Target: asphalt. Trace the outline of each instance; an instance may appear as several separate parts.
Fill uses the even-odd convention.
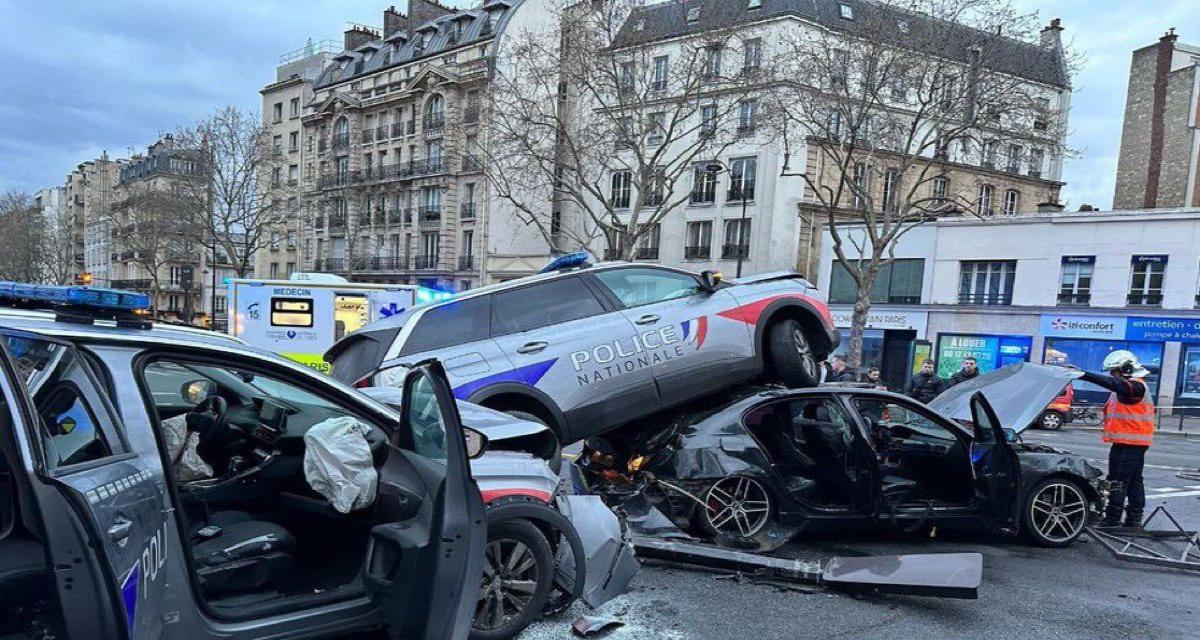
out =
[[[916,638],[985,638],[991,640],[1200,638],[1200,573],[1152,567],[1117,560],[1096,542],[1085,538],[1067,550],[1030,547],[1015,539],[981,535],[918,537],[879,534],[798,540],[784,548],[786,556],[820,560],[837,555],[978,552],[984,555],[984,576],[978,600],[953,600],[905,596],[860,597],[818,589],[792,590],[731,579],[728,575],[660,567],[644,567],[629,593],[593,612],[578,604],[573,610],[534,625],[520,637],[525,640],[571,637],[569,624],[580,615],[611,616],[625,625],[600,637],[622,640],[647,638],[700,639],[844,638],[867,639]],[[1147,456],[1148,510],[1162,503],[1188,528],[1200,528],[1200,480],[1180,479],[1179,472],[1200,471],[1200,438],[1163,433]],[[1095,430],[1068,427],[1060,432],[1027,432],[1026,439],[1075,451],[1106,469],[1107,449]]]

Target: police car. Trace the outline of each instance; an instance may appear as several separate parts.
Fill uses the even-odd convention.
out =
[[[769,273],[724,283],[715,272],[694,273],[656,265],[625,263],[588,264],[588,253],[561,256],[535,275],[462,293],[450,300],[423,305],[369,325],[335,343],[325,356],[336,378],[356,385],[383,385],[399,383],[402,363],[433,356],[444,363],[455,397],[549,425],[567,444],[766,374],[793,387],[815,386],[819,380],[819,364],[840,341],[826,303],[815,287],[793,272]]]
[[[473,479],[470,458],[481,456],[488,438],[464,426],[441,364],[429,359],[407,368],[397,409],[305,367],[219,334],[149,323],[142,314],[149,301],[141,294],[102,289],[0,283],[0,301],[52,312],[3,309],[0,320],[0,637],[133,638],[244,638],[315,637],[385,628],[392,637],[453,638],[477,635],[484,592],[485,540],[492,518],[484,510],[483,484],[492,503],[509,494],[529,498],[510,462],[495,479]],[[311,455],[312,433],[342,423],[366,448],[366,469]],[[486,620],[483,637],[504,637],[521,611],[507,610]],[[356,471],[374,473],[373,499],[362,500],[367,485],[336,481]],[[551,478],[541,460],[537,491],[551,493]],[[593,559],[576,555],[572,560],[581,567]],[[168,425],[187,425],[172,436]],[[578,596],[584,586],[567,585]]]

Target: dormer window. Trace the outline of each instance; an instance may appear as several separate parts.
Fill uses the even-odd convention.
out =
[[[840,18],[847,20],[854,20],[853,9],[849,4],[844,3],[840,3],[839,6]]]
[[[700,16],[701,8],[697,6],[698,7],[691,7],[687,9],[686,19],[688,23],[693,23],[698,22]]]
[[[747,9],[752,10],[761,8],[762,5],[761,0],[748,0]]]

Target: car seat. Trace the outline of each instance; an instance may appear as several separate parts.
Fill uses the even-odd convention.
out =
[[[815,464],[811,474],[822,494],[828,502],[836,504],[848,504],[851,500],[851,486],[854,480],[847,467],[849,447],[847,428],[834,422],[829,409],[825,402],[809,402],[804,406],[801,416],[793,419],[793,428],[802,434],[807,445],[806,449]]]
[[[205,593],[210,597],[234,592],[261,589],[280,584],[291,574],[297,542],[294,536],[284,528],[274,523],[255,519],[248,513],[237,511],[223,511],[214,513],[192,531],[192,555],[199,581]]]

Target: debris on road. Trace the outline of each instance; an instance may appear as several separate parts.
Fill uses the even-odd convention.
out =
[[[1093,526],[1086,529],[1089,535],[1103,546],[1119,560],[1170,568],[1200,571],[1200,532],[1186,530],[1165,507],[1160,505],[1153,510],[1140,527],[1103,528]],[[1169,522],[1171,528],[1162,530],[1151,529],[1151,525],[1160,514]]]
[[[608,618],[592,616],[582,616],[576,620],[572,625],[572,630],[578,637],[589,637],[598,635],[619,627],[624,626],[624,622],[613,618]]]

